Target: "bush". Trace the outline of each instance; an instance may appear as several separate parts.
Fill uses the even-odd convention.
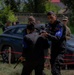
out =
[[[17,18],[11,10],[8,14],[8,20],[12,22],[16,22],[18,19]]]
[[[13,22],[17,21],[17,17],[15,17],[14,13],[11,9],[10,11],[10,6],[6,6],[8,7],[4,7],[1,11],[0,9],[0,19],[3,24],[5,24],[9,19],[9,21]]]
[[[58,13],[58,12],[60,9],[61,8],[56,5],[50,2],[49,2],[47,3],[46,4],[46,12],[50,11],[54,11],[54,12]]]

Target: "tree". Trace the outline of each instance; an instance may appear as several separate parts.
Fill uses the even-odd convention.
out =
[[[4,8],[5,7],[4,0],[0,0],[0,10]]]
[[[18,11],[20,11],[21,7],[22,7],[21,2],[22,4],[21,0],[17,0],[16,2]],[[20,5],[21,5],[21,6],[20,7]]]
[[[37,13],[44,13],[46,10],[45,6],[46,2],[46,0],[34,0],[35,4],[34,11]]]
[[[4,0],[4,2],[6,6],[10,6],[10,9],[14,11],[14,12],[18,12],[23,11],[33,13],[42,13],[46,12],[46,6],[45,5],[47,0]]]
[[[24,7],[25,7],[27,12],[34,12],[34,1],[32,0],[26,0],[28,1],[24,1]]]
[[[0,20],[4,25],[8,20],[12,22],[13,22],[17,21],[17,17],[15,17],[14,13],[11,9],[10,11],[10,7],[8,6],[4,8],[5,9],[0,10]]]
[[[61,0],[68,8],[74,12],[74,0]]]
[[[58,12],[60,9],[60,7],[50,2],[47,2],[46,5],[46,12],[50,11],[54,11],[55,13],[59,13]]]
[[[26,8],[27,8],[27,11],[34,13],[44,13],[46,11],[45,6],[47,0],[26,0],[28,1],[24,0]]]
[[[69,15],[69,19],[70,23],[69,21],[70,25],[74,26],[74,0],[61,0],[67,7],[68,10],[69,8],[72,13],[70,14]]]
[[[4,0],[4,2],[6,6],[10,6],[10,9],[14,11],[15,12],[19,12],[20,10],[20,8],[21,0]]]

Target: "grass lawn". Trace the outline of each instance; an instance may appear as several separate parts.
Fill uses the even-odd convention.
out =
[[[4,63],[5,64],[1,63],[0,64],[0,75],[20,75],[21,74],[22,66],[21,64],[16,67],[18,68],[14,69],[15,64],[11,65]]]
[[[22,64],[20,64],[14,69],[15,64],[10,65],[5,63],[0,62],[0,75],[21,75],[22,67],[23,67]],[[74,70],[64,70],[63,72],[62,70],[62,75],[74,75]],[[51,75],[51,74],[50,70],[46,69],[43,71],[47,74],[45,75]],[[31,74],[34,75],[34,72]]]

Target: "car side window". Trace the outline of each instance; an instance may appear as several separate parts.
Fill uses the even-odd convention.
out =
[[[23,35],[25,32],[24,33],[25,29],[24,27],[20,27],[22,28],[18,28],[15,33],[15,34],[19,35]]]
[[[9,30],[3,33],[5,33],[6,34],[18,36],[24,36],[26,33],[26,28],[24,27],[16,27],[18,28],[14,28]]]
[[[16,29],[11,29],[7,31],[6,30],[5,34],[11,34],[15,33]]]

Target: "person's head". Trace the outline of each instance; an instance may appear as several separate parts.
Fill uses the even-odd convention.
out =
[[[50,11],[47,13],[48,22],[49,21],[52,25],[57,19],[56,14],[54,12]]]
[[[18,22],[17,20],[16,25],[19,24],[19,20]]]
[[[32,33],[34,30],[35,29],[33,24],[29,24],[28,26],[27,24],[27,34]]]
[[[10,26],[11,22],[9,21],[7,21],[6,25],[7,27]]]
[[[68,21],[68,17],[64,16],[62,20],[64,25],[67,25]]]
[[[31,15],[28,19],[28,24],[35,24],[36,22],[35,18],[32,16]]]
[[[16,25],[16,22],[12,22],[12,25]]]
[[[38,24],[42,23],[38,20],[35,22]]]

